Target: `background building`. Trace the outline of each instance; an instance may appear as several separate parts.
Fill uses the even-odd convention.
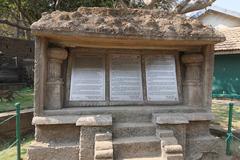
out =
[[[210,25],[214,27],[219,31],[223,33],[226,37],[226,41],[215,45],[215,63],[213,83],[213,97],[219,97],[226,96],[223,94],[233,94],[236,96],[240,96],[240,85],[239,81],[240,77],[240,69],[239,71],[240,65],[240,13],[216,7],[210,7],[206,10],[203,10],[196,13],[193,17],[198,18],[202,23],[206,25]]]

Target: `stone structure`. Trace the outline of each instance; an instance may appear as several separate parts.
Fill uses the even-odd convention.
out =
[[[80,8],[76,12],[64,12],[56,11],[50,14],[44,13],[41,19],[31,26],[32,32],[36,37],[35,74],[35,115],[33,120],[36,130],[36,141],[28,150],[29,160],[108,160],[113,159],[118,160],[122,159],[167,160],[193,160],[203,158],[210,160],[215,151],[211,149],[217,139],[209,134],[209,123],[214,118],[210,111],[211,101],[211,87],[213,63],[213,45],[225,39],[222,35],[216,33],[213,29],[204,26],[196,20],[185,19],[179,15],[171,15],[158,11],[130,9],[84,8]]]

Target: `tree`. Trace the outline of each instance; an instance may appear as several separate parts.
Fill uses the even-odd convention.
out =
[[[69,1],[63,0],[0,0],[0,35],[9,36],[13,37],[12,36],[20,38],[30,38],[30,26],[33,22],[39,20],[37,19],[41,18],[41,13],[46,12],[51,12],[57,10],[71,11],[75,10],[79,7],[81,6],[92,7],[96,6],[97,7],[113,7],[114,0],[73,0]]]
[[[46,12],[51,12],[57,10],[71,11],[76,10],[79,6],[94,7],[119,7],[128,8],[126,7],[134,8],[157,9],[177,14],[183,14],[205,8],[215,2],[217,0],[73,0],[69,1],[65,0],[0,0],[0,35],[8,35],[18,37],[29,38],[30,30],[29,26],[35,21],[36,21],[41,17],[41,13]]]
[[[146,8],[151,9],[156,8],[160,9],[174,13],[183,14],[190,12],[197,11],[195,10],[200,10],[212,5],[216,0],[118,0],[117,3],[121,4],[121,6],[131,7],[140,6],[143,8]]]

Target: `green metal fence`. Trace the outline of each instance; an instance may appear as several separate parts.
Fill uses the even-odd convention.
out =
[[[16,119],[16,137],[14,142],[10,145],[9,146],[8,148],[10,148],[14,146],[15,144],[17,149],[16,152],[17,156],[16,160],[21,160],[21,139],[20,124],[20,103],[16,103],[15,105],[16,109],[16,115],[14,115],[6,119],[1,122],[0,121],[0,125],[2,125],[9,121],[10,120],[14,118]],[[4,154],[4,151],[3,151],[1,152],[0,153],[0,154]]]
[[[228,129],[226,137],[226,155],[227,155],[231,156],[232,154],[232,144],[234,141],[234,140],[238,142],[239,144],[239,152],[240,150],[240,138],[239,138],[233,134],[232,129],[233,113],[234,107],[234,103],[229,103],[228,106],[229,107],[228,114]]]

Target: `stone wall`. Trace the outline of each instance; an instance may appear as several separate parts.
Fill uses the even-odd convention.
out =
[[[24,40],[11,38],[3,37],[0,36],[0,82],[23,82],[32,83],[33,79],[33,68],[34,48],[34,41],[28,40]]]
[[[32,133],[34,131],[34,127],[31,122],[32,122],[33,115],[33,111],[32,109],[29,109],[21,111],[21,134]],[[11,138],[15,137],[15,126],[16,128],[15,122],[16,124],[15,118],[12,119],[2,125],[0,125],[0,140],[2,139]],[[15,111],[10,112],[0,113],[0,122],[1,122],[6,119],[12,116],[13,115],[15,115]]]

